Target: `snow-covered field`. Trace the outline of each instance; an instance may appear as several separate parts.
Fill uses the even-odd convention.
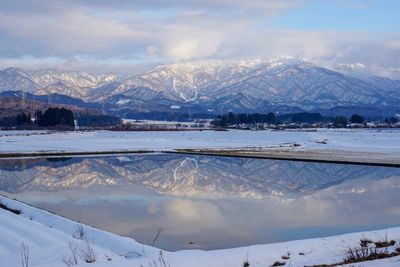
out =
[[[167,132],[160,131],[152,132],[121,132],[103,131],[81,132],[54,132],[32,131],[0,131],[0,153],[15,152],[67,151],[71,152],[76,151],[80,152],[103,151],[144,150],[151,150],[156,151],[191,148],[233,149],[238,148],[270,148],[274,149],[285,148],[296,150],[330,150],[364,152],[374,152],[400,154],[400,130],[334,129],[319,129],[314,131],[249,131],[241,130],[219,131],[189,131]],[[294,142],[301,146],[293,146]]]
[[[29,266],[53,267],[68,266],[64,261],[73,260],[73,249],[76,249],[76,257],[78,265],[97,267],[104,266],[116,267],[163,266],[159,261],[160,257],[160,249],[140,244],[132,239],[119,236],[89,227],[32,207],[0,196],[0,201],[8,207],[22,211],[22,215],[17,215],[6,210],[0,208],[0,266],[5,267],[23,266],[21,262],[21,252],[29,252]],[[336,236],[263,245],[259,245],[230,249],[210,251],[191,250],[172,252],[163,251],[162,256],[169,267],[194,267],[213,266],[217,267],[234,266],[243,266],[243,261],[248,259],[250,266],[270,266],[276,261],[285,262],[287,266],[300,266],[340,262],[343,258],[347,249],[357,247],[361,239],[369,239],[373,241],[382,241],[386,238],[398,241],[400,237],[400,227],[389,229]],[[359,264],[353,264],[348,266],[400,266],[400,256]],[[83,261],[83,254],[88,251],[88,243],[96,261],[88,265]],[[22,249],[23,243],[26,249]],[[395,249],[389,247],[389,251]],[[288,258],[283,260],[283,256]]]
[[[163,125],[174,126],[179,125],[189,127],[195,126],[200,124],[196,122],[187,122],[171,121],[167,121],[147,120],[142,120],[126,119],[122,119],[122,120],[124,124],[128,123],[142,125]],[[210,124],[211,120],[209,119],[207,120],[201,120],[205,122],[206,123],[201,123],[206,127],[210,128]]]

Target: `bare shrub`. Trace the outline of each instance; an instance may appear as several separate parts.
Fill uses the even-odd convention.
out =
[[[82,224],[77,224],[75,227],[75,232],[74,230],[73,236],[74,238],[82,240],[82,244],[80,250],[81,258],[84,262],[89,263],[94,263],[96,260],[96,255],[94,250],[91,244],[88,240]],[[75,248],[70,248],[73,255],[76,254]],[[75,262],[73,258],[71,262]]]
[[[275,263],[271,266],[273,267],[280,266],[284,266],[285,264],[285,262],[281,262],[278,261],[274,262]]]
[[[394,247],[396,245],[396,241],[390,240],[386,237],[383,241],[374,241],[364,238],[360,240],[360,247],[351,247],[346,250],[342,261],[332,264],[313,265],[307,267],[322,267],[320,266],[328,267],[362,262],[375,260],[400,256],[400,246]]]
[[[155,243],[159,237],[161,233],[162,229],[163,228],[159,228],[157,233],[155,237],[152,242],[151,246],[153,246],[154,248]]]
[[[246,259],[243,261],[242,267],[250,267],[250,264],[248,258],[249,258],[249,254],[247,253]]]
[[[368,247],[368,245],[373,243],[373,241],[369,239],[365,238],[364,238],[360,240],[360,246],[363,247]]]
[[[63,261],[67,266],[71,266],[79,264],[78,263],[78,245],[74,244],[71,242],[69,242],[69,250],[71,254],[72,255],[66,256],[64,256]]]
[[[395,240],[389,240],[386,232],[385,234],[385,239],[381,241],[374,242],[376,248],[385,248],[387,252],[387,250],[388,248],[393,246],[397,243],[396,242]]]
[[[389,252],[389,247],[392,247],[396,245],[396,240],[389,240],[387,234],[385,234],[385,239],[380,241],[373,241],[365,238],[360,240],[360,248],[350,248],[346,251],[346,255],[343,262],[346,263],[353,263],[357,262],[374,260],[379,259],[393,257],[399,255],[398,248],[394,248],[392,252]]]
[[[28,245],[27,245],[23,242],[21,246],[21,261],[22,267],[29,267],[29,252],[30,250]]]
[[[289,260],[290,259],[290,255],[291,255],[289,251],[286,253],[287,254],[280,257],[284,260]]]
[[[149,265],[151,267],[171,267],[171,266],[164,258],[162,251],[160,251],[158,261],[154,260],[152,261],[154,262],[150,262]]]
[[[378,248],[387,248],[395,245],[396,243],[396,241],[394,240],[386,240],[382,241],[374,242],[374,243],[377,249]]]
[[[361,262],[393,257],[399,255],[399,253],[397,252],[389,252],[386,250],[382,250],[376,247],[362,247],[360,248],[350,248],[346,251],[346,255],[342,263],[345,264]]]
[[[88,240],[84,240],[83,243],[83,245],[81,253],[82,260],[86,262],[87,263],[94,263],[96,260],[96,255],[92,246]]]
[[[77,224],[75,227],[75,232],[74,230],[73,236],[74,238],[83,240],[85,236],[84,230],[82,225],[81,224]]]

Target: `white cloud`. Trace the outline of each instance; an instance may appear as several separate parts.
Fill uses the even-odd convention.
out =
[[[400,50],[400,40],[393,40],[386,43],[387,48],[388,47],[392,49],[399,50]]]
[[[263,0],[244,1],[240,0],[186,0],[141,0],[137,1],[119,0],[114,1],[98,0],[68,1],[26,0],[23,6],[17,1],[3,1],[0,5],[0,67],[33,65],[38,66],[77,68],[87,67],[107,70],[134,69],[133,65],[145,66],[157,62],[162,62],[197,59],[258,57],[271,58],[282,55],[305,58],[323,66],[334,68],[341,64],[351,64],[358,63],[368,66],[380,66],[375,68],[365,68],[366,70],[391,69],[400,69],[400,33],[337,32],[329,31],[312,31],[270,28],[268,21],[289,9],[295,8],[305,2],[301,0],[285,0],[281,1]]]
[[[158,57],[160,53],[159,49],[156,47],[152,46],[148,46],[146,49],[146,54],[148,59],[151,60],[152,60]]]
[[[218,31],[219,29],[212,30],[204,29],[192,26],[187,26],[175,25],[169,27],[165,35],[163,36],[164,40],[158,40],[163,47],[163,54],[167,57],[175,61],[178,60],[187,60],[197,58],[203,58],[211,56],[215,56],[221,44],[223,33]]]
[[[337,65],[336,63],[335,69],[340,70],[352,71],[357,70],[363,70],[367,67],[364,64],[360,63],[338,63]]]

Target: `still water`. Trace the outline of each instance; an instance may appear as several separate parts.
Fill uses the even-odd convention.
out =
[[[151,244],[158,231],[162,231],[155,242],[155,246],[170,250],[185,249],[214,249],[323,236],[400,225],[400,168],[395,168],[276,160],[166,154],[136,154],[138,155],[19,159],[0,160],[0,193],[77,221],[118,234],[132,237],[142,243]]]

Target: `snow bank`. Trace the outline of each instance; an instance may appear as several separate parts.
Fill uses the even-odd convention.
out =
[[[20,256],[22,242],[29,247],[30,261],[30,266],[38,266],[51,267],[66,266],[62,259],[71,255],[69,248],[69,243],[79,246],[79,253],[83,250],[84,240],[88,241],[94,249],[97,261],[89,266],[98,267],[102,266],[115,267],[149,266],[154,260],[158,262],[160,250],[152,247],[142,245],[130,238],[122,237],[83,225],[83,237],[78,223],[7,198],[0,196],[0,201],[8,207],[21,210],[23,214],[19,215],[0,209],[0,263],[1,267],[21,266]],[[304,240],[220,250],[208,251],[190,250],[174,252],[163,252],[163,259],[173,267],[194,267],[213,266],[217,267],[234,266],[240,267],[245,259],[249,260],[251,266],[270,266],[276,261],[286,262],[286,266],[299,266],[337,262],[343,259],[344,253],[348,248],[358,246],[361,238],[367,238],[375,241],[382,240],[386,237],[398,241],[400,237],[400,227],[389,229]],[[353,266],[400,266],[400,256],[377,261],[352,265]],[[87,266],[80,258],[79,265]],[[289,259],[283,260],[282,256],[289,255]]]

